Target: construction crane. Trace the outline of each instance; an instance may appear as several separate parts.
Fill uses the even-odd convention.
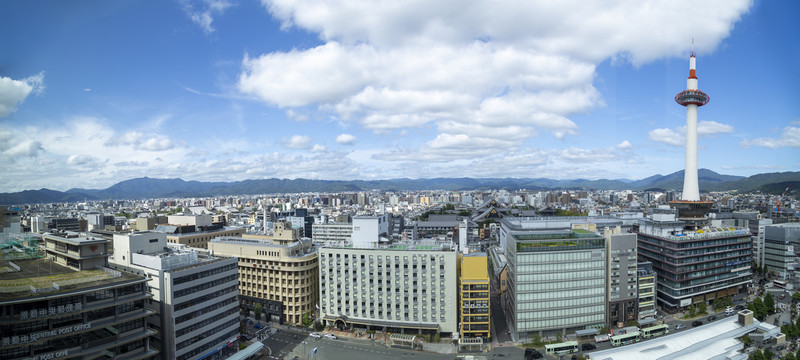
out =
[[[777,198],[776,203],[776,214],[779,214],[781,210],[780,209],[780,208],[782,201],[787,193],[790,189],[791,185],[789,184],[782,194]]]

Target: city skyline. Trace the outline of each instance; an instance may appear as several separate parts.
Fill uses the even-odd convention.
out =
[[[711,102],[699,111],[699,166],[722,174],[743,175],[800,170],[800,75],[793,60],[800,57],[790,34],[800,32],[800,26],[791,17],[800,6],[793,2],[746,1],[593,4],[511,3],[474,4],[450,3],[375,3],[257,2],[207,0],[148,3],[36,2],[3,3],[0,8],[14,20],[0,24],[0,32],[12,35],[0,48],[0,193],[34,189],[104,188],[123,180],[145,176],[204,181],[231,181],[277,177],[333,180],[456,177],[639,179],[656,174],[667,174],[684,169],[685,110],[672,99],[685,88],[692,37],[697,55],[697,74]]]

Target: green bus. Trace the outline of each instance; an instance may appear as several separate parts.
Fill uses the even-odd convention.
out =
[[[661,324],[663,325],[659,325],[647,328],[641,330],[642,337],[646,339],[647,338],[658,336],[669,333],[669,325],[667,324]]]
[[[555,344],[549,344],[545,345],[545,349],[547,354],[555,355],[556,354],[561,354],[578,352],[579,348],[578,347],[578,341],[569,341]]]
[[[612,336],[611,339],[611,345],[616,347],[617,346],[625,345],[626,344],[638,342],[640,339],[640,332],[635,331],[624,334]]]

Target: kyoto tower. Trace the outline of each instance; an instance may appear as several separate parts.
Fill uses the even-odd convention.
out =
[[[703,224],[712,204],[706,201],[700,201],[698,178],[698,161],[697,144],[698,122],[697,118],[698,108],[708,103],[710,99],[708,95],[698,89],[698,79],[696,75],[696,59],[693,49],[690,58],[690,69],[687,81],[687,89],[674,96],[677,103],[687,108],[686,133],[686,160],[682,200],[671,202],[671,206],[678,209],[679,217],[695,227]]]

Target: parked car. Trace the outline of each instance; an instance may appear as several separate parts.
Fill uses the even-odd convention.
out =
[[[308,335],[314,338],[319,339],[323,336],[318,333],[314,332],[313,332]]]
[[[746,308],[745,305],[740,305],[742,304],[738,305],[734,308],[737,310],[744,310]]]
[[[334,340],[337,339],[337,336],[333,334],[325,334],[325,338]]]
[[[685,324],[677,324],[675,327],[676,330],[679,330],[687,327],[686,326]]]
[[[702,325],[703,325],[703,322],[699,320],[696,320],[692,322],[692,326],[695,327]]]
[[[717,319],[717,316],[713,315],[711,316],[710,316],[706,319],[710,322],[713,321]]]
[[[581,350],[584,351],[588,351],[596,349],[596,347],[594,344],[590,343],[585,343],[581,345]]]
[[[253,325],[254,327],[254,328],[258,329],[262,329],[265,327],[262,325],[257,323]]]
[[[524,356],[525,360],[536,359],[543,358],[543,355],[537,350],[533,348],[526,348],[524,354]]]

